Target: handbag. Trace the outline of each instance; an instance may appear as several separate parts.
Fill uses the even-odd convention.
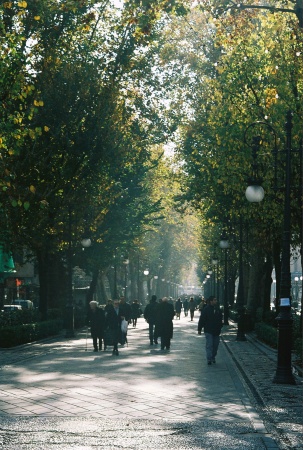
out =
[[[128,320],[127,322],[124,318],[121,322],[121,331],[126,334],[128,329]]]

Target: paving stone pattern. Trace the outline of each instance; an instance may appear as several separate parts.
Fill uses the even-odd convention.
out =
[[[272,382],[276,371],[277,363],[277,356],[276,351],[271,349],[264,345],[258,343],[253,333],[246,336],[248,341],[235,341],[235,329],[230,327],[224,330],[222,338],[232,356],[233,360],[237,362],[237,369],[240,376],[245,377],[249,380],[248,384],[244,381],[252,402],[269,430],[274,434],[281,444],[281,448],[286,448],[303,449],[303,398],[302,379],[298,376],[296,376],[297,385],[290,385],[276,384]],[[253,389],[248,388],[251,382]]]
[[[76,333],[75,338],[67,340],[63,335],[55,338],[11,349],[0,349],[0,449],[11,450],[45,450],[132,449],[136,450],[161,449],[206,449],[223,450],[302,449],[302,379],[296,386],[274,385],[272,381],[275,371],[275,355],[270,351],[256,345],[251,337],[247,342],[235,341],[236,333],[234,326],[224,327],[216,365],[208,366],[205,357],[205,337],[197,334],[197,316],[192,323],[183,316],[180,321],[174,320],[174,336],[170,353],[161,351],[158,346],[149,347],[147,323],[140,318],[136,329],[130,328],[128,334],[129,346],[121,349],[119,357],[111,355],[111,349],[94,354],[90,336],[86,347],[86,329]],[[121,432],[117,437],[117,426]]]

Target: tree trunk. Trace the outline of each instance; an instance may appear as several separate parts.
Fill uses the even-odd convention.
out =
[[[97,285],[99,276],[99,270],[100,269],[96,268],[93,273],[92,280],[89,289],[87,293],[86,300],[86,304],[87,308],[89,307],[89,303],[93,300]]]
[[[256,253],[251,256],[251,263],[248,289],[247,306],[248,311],[251,313],[253,320],[256,315],[256,311],[258,307],[262,306],[262,300],[263,296],[262,289],[262,278],[264,267],[264,257],[261,253]]]

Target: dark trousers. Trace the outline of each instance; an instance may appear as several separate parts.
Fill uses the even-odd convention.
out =
[[[157,337],[156,333],[155,324],[153,323],[149,323],[149,335],[150,343],[153,344],[153,342],[157,343]]]
[[[162,333],[161,336],[161,349],[167,348],[165,349],[170,349],[171,334],[169,332],[167,333]]]
[[[93,345],[95,350],[98,350],[98,338],[99,340],[99,350],[103,349],[102,348],[102,338],[94,337],[93,338]]]

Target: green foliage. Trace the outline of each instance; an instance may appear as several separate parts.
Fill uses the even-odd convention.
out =
[[[255,331],[259,340],[274,348],[277,348],[278,336],[278,330],[275,328],[262,322],[259,322],[255,324]]]
[[[11,326],[23,324],[28,324],[37,322],[39,319],[39,314],[38,310],[34,309],[35,310],[29,310],[23,309],[25,310],[6,311],[0,312],[0,327]]]
[[[35,323],[1,327],[0,338],[0,348],[8,348],[12,347],[26,343],[32,342],[48,337],[58,334],[62,327],[62,320],[58,319],[53,320]]]

